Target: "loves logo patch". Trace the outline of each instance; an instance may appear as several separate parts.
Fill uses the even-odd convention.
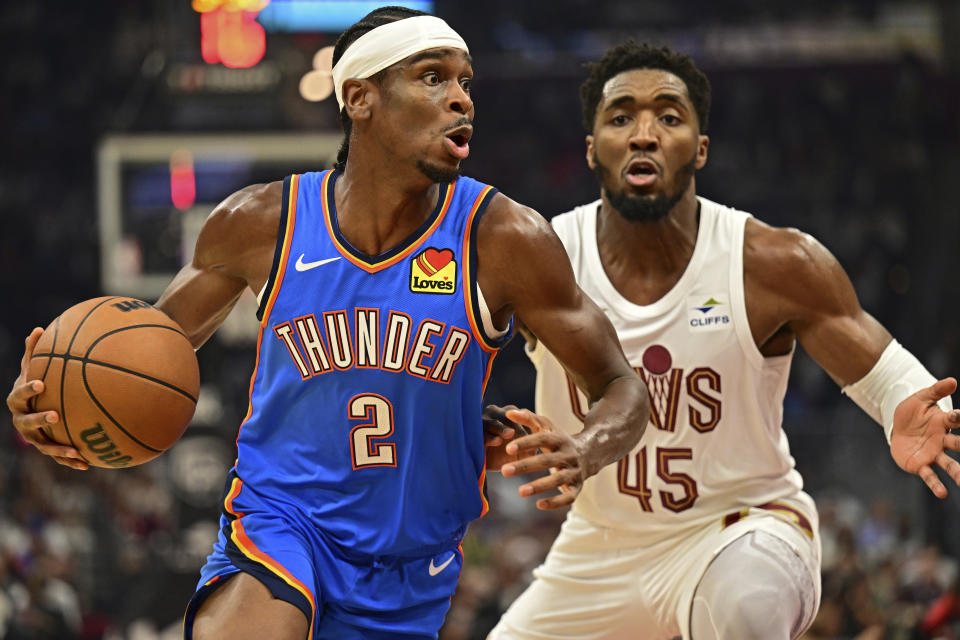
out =
[[[454,252],[450,249],[439,249],[431,247],[418,254],[411,262],[410,285],[410,290],[415,293],[450,294],[455,293],[457,286],[457,265]]]

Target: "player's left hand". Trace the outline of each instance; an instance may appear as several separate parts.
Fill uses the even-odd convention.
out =
[[[946,472],[960,486],[960,464],[946,453],[947,449],[960,451],[960,436],[951,434],[949,430],[960,428],[960,410],[942,411],[937,404],[939,400],[952,394],[957,388],[957,379],[945,378],[928,387],[920,390],[903,400],[896,408],[890,446],[893,459],[903,470],[920,476],[937,498],[945,498],[948,492],[931,466],[935,464]]]
[[[515,423],[529,428],[533,433],[510,441],[506,446],[506,453],[518,457],[516,461],[505,464],[501,469],[502,474],[507,477],[550,469],[551,474],[536,479],[519,487],[518,494],[525,497],[557,490],[559,494],[537,500],[537,508],[544,510],[551,510],[571,504],[579,494],[587,475],[582,460],[582,454],[574,437],[567,433],[557,430],[548,419],[525,409],[513,409],[506,412],[506,417]]]

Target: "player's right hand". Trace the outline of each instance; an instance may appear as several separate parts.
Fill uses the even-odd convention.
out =
[[[549,470],[549,474],[518,487],[518,492],[523,498],[557,490],[559,494],[537,500],[536,507],[542,510],[556,509],[571,504],[580,493],[585,479],[589,476],[584,455],[573,436],[555,428],[550,420],[525,409],[512,409],[505,414],[514,423],[526,426],[533,433],[512,441],[505,447],[507,455],[516,455],[518,459],[503,466],[500,472],[506,477]]]
[[[37,448],[40,452],[51,457],[59,464],[83,471],[89,467],[75,448],[55,442],[44,428],[59,421],[59,415],[53,411],[34,413],[30,407],[30,399],[43,392],[45,386],[42,380],[28,380],[28,370],[34,349],[43,333],[42,329],[37,327],[29,334],[25,341],[25,349],[21,364],[21,370],[7,399],[7,405],[13,417],[13,424],[25,441]]]

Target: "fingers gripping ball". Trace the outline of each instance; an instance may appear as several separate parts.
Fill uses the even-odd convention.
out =
[[[178,325],[161,311],[140,300],[123,297],[103,297],[84,301],[66,310],[47,327],[35,349],[29,367],[29,379],[39,379],[45,382],[44,392],[34,398],[33,411],[56,411],[61,419],[44,428],[53,441],[74,446],[91,466],[119,468],[137,465],[153,459],[176,442],[189,424],[195,410],[199,387],[198,363],[192,346]]]

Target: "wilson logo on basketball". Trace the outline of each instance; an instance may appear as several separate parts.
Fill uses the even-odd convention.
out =
[[[454,252],[450,249],[438,249],[430,247],[419,254],[411,261],[410,290],[415,293],[452,294],[456,292],[457,272],[457,264],[454,258]]]
[[[143,301],[135,299],[130,299],[112,304],[111,306],[123,312],[128,312],[137,309],[151,308],[152,305]]]
[[[95,427],[84,430],[80,433],[80,437],[90,451],[96,454],[98,459],[109,466],[116,467],[127,467],[133,459],[131,457],[123,454],[105,431],[101,424],[97,422]]]

